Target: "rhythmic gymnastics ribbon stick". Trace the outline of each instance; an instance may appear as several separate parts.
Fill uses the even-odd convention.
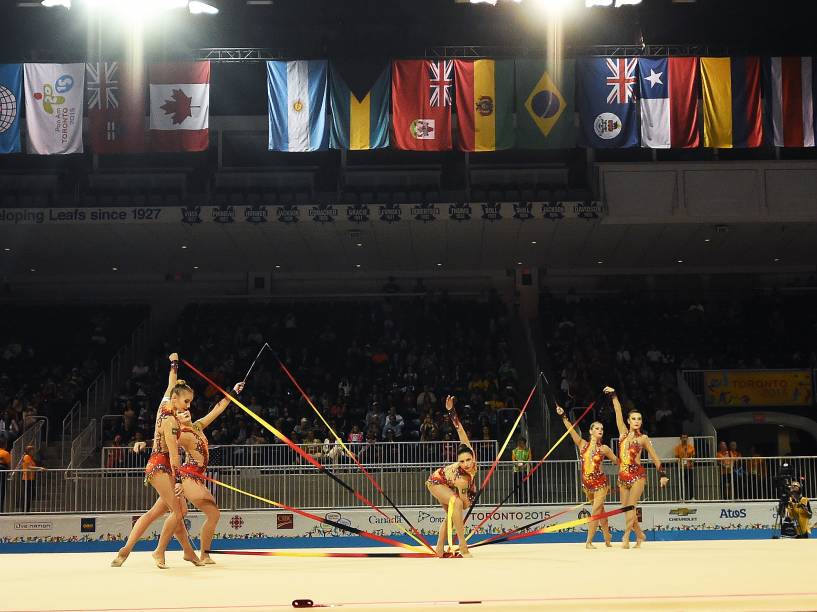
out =
[[[487,474],[480,487],[463,520],[466,522],[469,518],[474,508],[477,504],[482,493],[486,489],[487,485],[511,439],[527,408],[536,390],[539,381],[537,376],[537,380],[530,392],[522,408]]]
[[[420,544],[430,548],[427,543],[417,539],[415,535],[405,530],[394,518],[387,515],[364,496],[339,478],[319,462],[310,454],[306,452],[286,436],[224,389],[214,381],[186,360],[182,360],[185,365],[248,414],[256,421],[287,445],[305,460],[315,467],[318,471],[328,476],[338,484],[349,492],[357,499],[370,507],[396,525],[407,535]]]
[[[406,548],[413,551],[412,546],[387,537],[381,536],[325,518],[319,516],[287,505],[282,503],[259,496],[215,479],[206,475],[200,474],[181,468],[181,471],[192,474],[207,481],[235,492],[268,504],[297,514],[313,520],[336,528],[345,531],[383,543],[399,547]]]
[[[531,528],[546,522],[551,521],[563,515],[576,510],[590,503],[586,501],[574,506],[563,510],[542,519],[537,520],[512,530],[486,538],[486,539],[471,545],[471,548],[485,545],[496,542],[501,539],[505,539],[510,535],[527,530]]]
[[[499,508],[505,504],[516,492],[520,486],[524,485],[550,455],[569,434],[575,427],[592,409],[596,402],[591,403],[579,417],[552,446],[546,453],[543,458],[539,461],[511,491],[490,513],[486,514],[485,518],[466,536],[466,541],[483,526]]]
[[[268,349],[272,352],[272,349],[266,341],[261,348],[253,361],[244,378],[243,381],[245,384],[247,380],[256,363],[260,357],[264,349]]]
[[[279,365],[282,370],[298,390],[303,398],[317,415],[331,434],[333,435],[335,440],[352,460],[365,476],[368,480],[398,514],[417,537],[421,543],[431,551],[433,550],[431,546],[411,522],[386,493],[376,480],[371,475],[368,471],[360,462],[354,453],[346,446],[342,440],[326,420],[307,394],[283,362],[276,356]]]

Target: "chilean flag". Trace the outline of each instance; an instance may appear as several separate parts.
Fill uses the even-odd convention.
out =
[[[639,58],[640,109],[642,146],[652,148],[690,148],[699,146],[698,118],[699,110],[697,87],[698,59],[694,57],[675,57],[656,59]]]
[[[814,88],[815,84],[813,79],[815,57],[772,57],[763,63],[767,90],[766,98],[768,115],[771,119],[774,145],[778,147],[815,147],[815,131],[813,101],[815,96]]]

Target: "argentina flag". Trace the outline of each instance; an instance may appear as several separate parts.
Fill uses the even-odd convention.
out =
[[[21,110],[23,73],[22,64],[0,64],[0,154],[7,153],[16,153],[21,151],[20,138],[20,114]]]
[[[269,150],[295,152],[304,152],[328,149],[329,138],[329,124],[326,119],[328,92],[326,60],[311,61],[267,61],[268,108],[269,120]]]

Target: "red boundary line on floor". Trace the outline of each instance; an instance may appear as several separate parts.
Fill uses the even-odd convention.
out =
[[[595,596],[532,598],[467,600],[388,601],[315,603],[314,607],[345,606],[406,605],[428,605],[481,604],[503,604],[541,602],[609,600],[613,596],[607,595]],[[283,608],[292,609],[292,604],[276,604],[263,603],[254,605],[203,606],[199,605],[168,607],[113,608],[29,609],[8,610],[7,612],[116,612],[178,610],[200,609],[205,610],[233,610],[259,608]],[[817,596],[817,592],[785,592],[783,593],[749,593],[658,595],[654,596],[644,595],[628,595],[628,599],[642,600],[707,599],[773,597],[794,597]]]

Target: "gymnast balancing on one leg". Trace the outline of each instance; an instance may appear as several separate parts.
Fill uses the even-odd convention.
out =
[[[192,400],[192,392],[183,381],[178,381],[179,358],[177,352],[169,355],[170,363],[170,370],[167,387],[157,412],[152,452],[145,470],[145,481],[155,488],[159,497],[151,508],[134,523],[125,546],[119,550],[117,556],[111,563],[111,567],[120,567],[125,561],[138,541],[152,523],[170,510],[181,515],[174,533],[184,550],[184,559],[196,565],[202,565],[191,544],[182,519],[186,511],[186,504],[180,501],[174,494],[174,486],[173,465],[179,467],[178,447],[176,441],[179,431],[175,415],[177,408],[186,408]],[[157,565],[164,565],[163,554],[161,561],[154,556]]]
[[[464,429],[461,424],[454,409],[454,396],[447,396],[445,403],[446,409],[457,432],[461,443],[458,450],[457,462],[435,470],[426,482],[427,489],[439,502],[446,512],[449,508],[449,504],[453,499],[453,523],[459,542],[459,552],[464,557],[470,557],[466,541],[463,518],[463,510],[468,508],[476,493],[475,476],[478,468],[473,448]],[[449,521],[443,521],[435,551],[438,557],[443,557]]]

